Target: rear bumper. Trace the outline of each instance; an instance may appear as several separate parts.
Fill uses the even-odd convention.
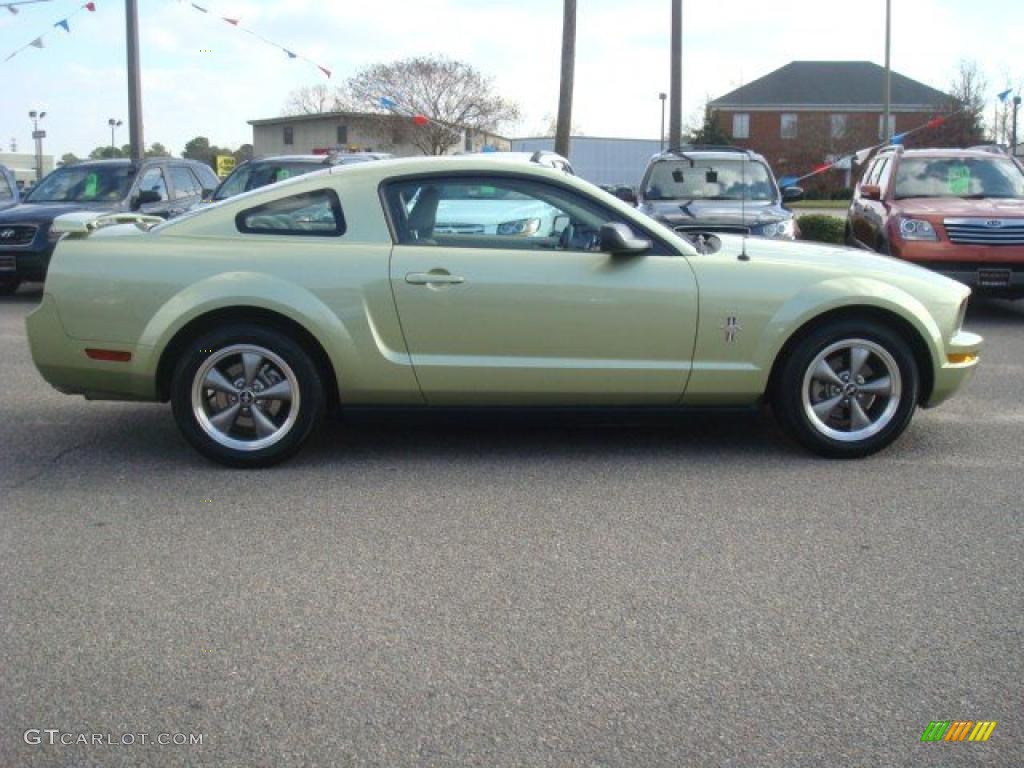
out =
[[[936,366],[932,391],[928,400],[924,403],[924,407],[932,407],[940,404],[957,392],[971,376],[977,366],[983,340],[981,336],[961,330],[945,346],[946,359]]]
[[[152,363],[153,350],[149,347],[71,339],[65,331],[60,319],[55,299],[49,293],[44,293],[42,303],[26,317],[27,336],[34,364],[44,379],[57,390],[66,394],[79,394],[91,399],[134,400],[156,400],[157,396]],[[131,360],[127,362],[115,362],[90,359],[85,353],[88,348],[114,349],[131,352]]]

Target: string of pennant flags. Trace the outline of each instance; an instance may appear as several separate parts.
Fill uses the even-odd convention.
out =
[[[329,79],[332,75],[332,71],[328,68],[286,46],[267,38],[242,24],[240,18],[233,18],[216,14],[207,7],[194,2],[189,2],[188,5],[197,12],[211,16],[218,16],[223,21],[241,31],[257,39],[266,45],[271,46],[281,51],[290,59],[300,59],[313,65]]]
[[[778,182],[780,187],[791,186],[804,180],[826,172],[851,159],[856,159],[859,164],[873,152],[885,146],[892,144],[901,144],[906,137],[924,130],[937,128],[944,124],[952,117],[963,112],[963,110],[944,116],[937,116],[911,129],[893,135],[887,140],[875,145],[844,154],[830,162],[820,164],[813,166],[810,172],[799,176],[788,175],[780,178]]]
[[[71,30],[70,20],[82,12],[89,12],[91,13],[96,11],[96,3],[92,1],[85,3],[68,15],[52,24],[51,28],[42,34],[39,35],[24,45],[10,53],[3,61],[6,62],[12,59],[17,55],[30,48],[34,48],[41,49],[45,47],[45,38],[49,36],[53,30],[60,28],[64,30],[65,33],[70,34]]]

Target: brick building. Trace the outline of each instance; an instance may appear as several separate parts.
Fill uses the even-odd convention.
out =
[[[951,110],[951,97],[939,90],[894,72],[891,76],[891,118],[888,132],[883,125],[884,68],[871,62],[795,61],[711,102],[709,107],[720,128],[736,145],[751,148],[767,158],[777,176],[806,174],[815,166],[862,148],[877,144],[886,137],[921,125],[933,117]],[[843,168],[815,178],[808,186],[833,189],[850,184],[848,168]]]

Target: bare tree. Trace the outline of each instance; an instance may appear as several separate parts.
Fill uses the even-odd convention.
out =
[[[426,155],[442,154],[460,141],[462,129],[494,131],[502,124],[519,119],[518,106],[495,93],[492,81],[468,64],[435,55],[414,57],[390,63],[373,65],[358,72],[347,83],[353,106],[370,111],[382,112],[381,99],[389,100],[400,111],[428,118],[424,124],[415,124],[411,133],[412,143]]]
[[[948,110],[951,114],[944,125],[923,134],[920,139],[932,146],[968,146],[983,142],[986,134],[984,120],[984,112],[987,102],[988,82],[975,61],[961,60],[956,74],[950,86]]]
[[[303,86],[290,92],[283,111],[283,115],[317,114],[339,110],[343,108],[344,97],[337,89],[331,89],[322,83],[310,86]]]

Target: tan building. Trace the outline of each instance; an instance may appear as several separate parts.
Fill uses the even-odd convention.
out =
[[[386,152],[398,156],[414,156],[424,154],[413,142],[414,133],[418,128],[411,117],[402,115],[349,112],[329,112],[315,114],[287,116],[247,121],[253,128],[254,156],[293,154],[323,154],[330,150]],[[492,133],[463,129],[461,133],[461,141],[449,149],[450,154],[460,151],[481,151],[486,145],[503,152],[510,149],[510,140]]]
[[[0,152],[0,164],[5,166],[12,171],[17,181],[23,182],[27,186],[34,184],[36,180],[36,157],[34,153]],[[43,154],[42,159],[42,175],[44,176],[54,169],[54,156]]]

